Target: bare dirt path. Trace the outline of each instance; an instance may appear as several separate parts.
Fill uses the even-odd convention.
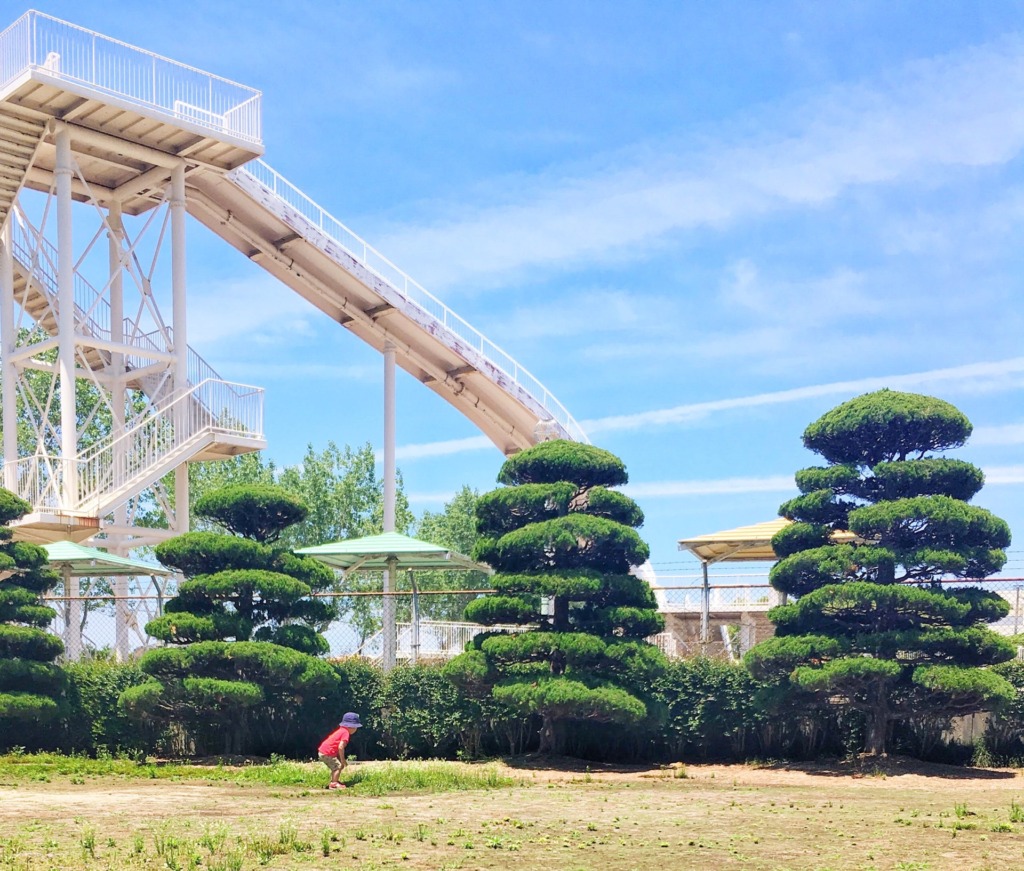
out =
[[[525,784],[513,788],[429,794],[362,795],[358,793],[184,781],[91,778],[0,784],[0,869],[201,868],[211,871],[266,868],[296,869],[329,862],[333,869],[482,869],[645,869],[895,869],[901,871],[1024,869],[1024,811],[1015,823],[1013,807],[1024,805],[1024,777],[1011,770],[974,770],[894,762],[862,767],[707,765],[661,768],[522,762],[506,769]]]

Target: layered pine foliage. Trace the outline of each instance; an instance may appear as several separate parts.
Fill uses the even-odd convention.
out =
[[[0,582],[0,729],[6,732],[16,731],[52,720],[62,709],[65,686],[64,672],[53,662],[64,650],[60,640],[45,630],[55,616],[54,610],[44,605],[41,597],[59,582],[60,578],[48,565],[46,551],[31,543],[14,541],[11,528],[7,525],[30,511],[31,506],[9,491],[0,489],[0,573],[7,576]]]
[[[595,447],[563,441],[543,442],[514,456],[503,465],[498,480],[506,486],[478,498],[477,527],[482,537],[473,555],[498,570],[491,582],[498,592],[470,603],[465,612],[466,620],[503,628],[477,637],[470,650],[453,660],[446,672],[462,687],[490,696],[523,715],[538,715],[541,720],[541,752],[559,752],[564,745],[566,727],[574,721],[632,724],[649,716],[649,689],[665,667],[664,656],[644,639],[664,627],[649,586],[629,571],[647,559],[648,549],[633,527],[643,524],[643,513],[629,497],[609,488],[627,483],[626,468],[616,456]]]
[[[306,506],[278,487],[237,485],[211,493],[195,505],[194,512],[230,532],[190,532],[158,545],[157,558],[185,574],[176,597],[167,602],[164,615],[146,625],[147,633],[172,645],[146,653],[140,667],[154,679],[122,693],[121,704],[132,715],[180,725],[199,744],[206,743],[206,733],[220,725],[226,752],[235,752],[252,729],[280,729],[290,721],[290,712],[303,698],[328,696],[336,681],[333,671],[315,655],[326,653],[329,647],[320,632],[336,614],[332,601],[311,596],[333,584],[332,570],[315,560],[295,555],[275,544],[284,528],[304,518]]]
[[[770,611],[777,635],[750,651],[745,661],[758,678],[776,678],[786,689],[790,705],[814,701],[862,712],[865,724],[865,750],[875,755],[886,751],[894,723],[905,721],[945,723],[953,716],[988,709],[1013,696],[1012,687],[1001,677],[983,667],[1012,658],[1015,648],[985,625],[1009,613],[1005,599],[974,586],[948,586],[949,581],[984,578],[1002,568],[1010,535],[1006,522],[969,502],[983,486],[983,473],[970,463],[933,455],[965,444],[972,425],[953,405],[930,397],[884,390],[858,397],[833,409],[806,429],[803,444],[828,462],[796,473],[800,495],[780,506],[780,514],[796,521],[776,536],[772,544],[780,559],[771,572],[771,584],[798,600]]]

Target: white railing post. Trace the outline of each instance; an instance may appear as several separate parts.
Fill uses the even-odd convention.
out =
[[[17,367],[11,359],[16,347],[12,235],[13,219],[8,219],[2,233],[0,256],[0,375],[2,386],[3,460],[3,486],[10,491],[18,492],[17,471],[18,452],[16,395],[17,379]]]
[[[56,133],[56,165],[55,169],[58,223],[58,242],[57,246],[58,268],[57,282],[58,286],[58,363],[61,422],[61,509],[74,510],[78,504],[77,471],[75,460],[77,453],[77,419],[75,361],[75,324],[73,226],[72,203],[72,181],[74,166],[71,148],[71,133],[67,124],[59,123]]]
[[[172,274],[172,314],[175,363],[173,379],[175,396],[183,396],[188,388],[188,358],[186,297],[187,289],[185,165],[180,161],[172,170],[169,206],[171,215]],[[175,470],[175,485],[174,528],[180,534],[188,532],[190,523],[188,463],[181,463]],[[192,436],[189,402],[183,402],[172,425],[174,429],[174,441],[180,443]]]

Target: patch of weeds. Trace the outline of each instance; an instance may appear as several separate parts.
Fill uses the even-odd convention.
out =
[[[1012,824],[1005,822],[999,822],[992,824],[991,829],[992,832],[1012,833],[1014,830]]]
[[[1009,817],[1010,823],[1024,823],[1024,807],[1017,803],[1015,799],[1011,799],[1011,803]]]
[[[321,850],[322,856],[327,857],[330,855],[332,844],[338,840],[337,834],[332,829],[324,829],[321,833]]]
[[[90,825],[85,827],[82,832],[81,843],[83,853],[94,859],[96,856],[96,832],[94,827]]]
[[[244,857],[238,853],[230,853],[220,857],[216,861],[211,860],[208,866],[208,871],[243,871],[244,865]]]
[[[991,767],[996,763],[983,740],[978,740],[974,742],[971,764],[973,767],[986,768]]]
[[[220,851],[226,843],[228,835],[228,828],[224,825],[207,826],[199,840],[199,844],[204,847],[212,854]]]

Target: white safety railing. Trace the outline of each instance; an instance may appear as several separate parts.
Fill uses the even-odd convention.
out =
[[[769,585],[749,585],[712,586],[707,590],[708,602],[711,611],[732,611],[736,610],[751,611],[766,611],[782,603],[781,594]],[[699,585],[685,586],[651,587],[658,600],[660,610],[672,612],[688,612],[699,613],[703,608],[705,589]]]
[[[12,247],[14,256],[21,266],[35,281],[35,286],[46,297],[56,319],[58,295],[56,270],[57,250],[45,237],[30,228],[16,211],[12,223]],[[112,339],[111,322],[111,308],[106,296],[76,271],[75,276],[75,317],[76,329],[79,333],[108,341]],[[137,323],[126,317],[122,325],[122,342],[139,350],[138,354],[126,353],[125,364],[129,370],[145,367],[157,359],[153,354],[166,354],[173,340],[173,330],[169,327],[165,328],[166,336],[162,345],[155,337],[162,337],[160,329],[142,333]],[[206,360],[190,346],[187,350],[187,381],[191,386],[207,380],[224,381]]]
[[[15,460],[17,493],[36,509],[100,514],[137,489],[137,483],[188,450],[195,440],[213,433],[263,440],[263,389],[220,381],[206,380],[180,395],[172,402],[137,423],[118,437],[110,437],[86,450],[76,460],[64,461],[45,455],[36,455]],[[67,488],[78,494],[71,505],[61,498]]]
[[[426,658],[451,658],[463,652],[470,641],[479,634],[486,632],[499,632],[514,634],[530,631],[537,627],[526,625],[484,625],[465,622],[421,620],[419,624],[419,641],[418,656]],[[410,659],[414,652],[415,636],[415,623],[397,623],[396,655],[401,659]],[[375,660],[381,660],[384,637],[383,629],[368,638],[353,654]]]
[[[84,85],[89,89],[128,100],[198,126],[256,144],[261,143],[261,95],[258,91],[38,12],[29,11],[0,34],[0,89],[31,68],[55,78]]]
[[[567,410],[544,386],[540,381],[497,345],[488,339],[403,271],[260,159],[230,173],[244,187],[246,181],[254,182],[277,198],[318,231],[333,240],[358,262],[388,284],[402,297],[432,319],[451,335],[458,338],[464,347],[480,355],[482,362],[500,370],[526,396],[532,399],[562,431],[564,436],[580,442],[589,442],[586,434]],[[305,237],[316,245],[315,233]],[[480,370],[489,375],[485,366]]]
[[[213,432],[241,437],[262,438],[263,389],[207,379],[184,393],[175,400],[138,423],[119,437],[91,449],[78,459],[77,482],[79,497],[78,509],[98,513],[102,510],[104,497],[132,488],[133,483],[184,450],[192,440]]]

